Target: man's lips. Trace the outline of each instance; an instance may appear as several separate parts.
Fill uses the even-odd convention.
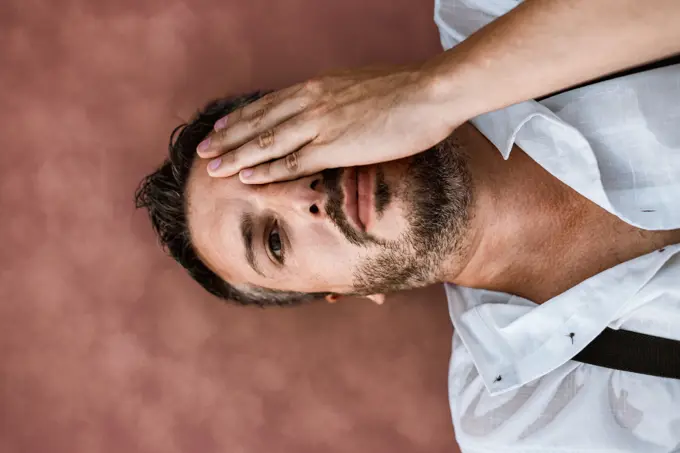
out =
[[[344,195],[344,210],[347,217],[358,229],[365,232],[373,224],[375,199],[374,198],[374,181],[375,167],[371,166],[365,166],[363,167],[353,167],[344,169],[347,175],[343,180],[342,187]]]
[[[358,216],[361,222],[364,226],[364,230],[369,231],[374,222],[375,214],[375,166],[363,166],[358,168],[357,187],[358,197]]]

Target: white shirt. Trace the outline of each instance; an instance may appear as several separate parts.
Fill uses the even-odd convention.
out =
[[[455,329],[449,375],[449,398],[457,440],[464,453],[511,452],[680,452],[680,380],[666,379],[591,366],[570,360],[605,328],[623,329],[680,340],[680,243],[637,258],[600,273],[539,306],[523,298],[502,293],[445,285],[451,317]],[[559,94],[540,102],[528,101],[474,118],[472,122],[499,150],[507,159],[514,143],[550,173],[593,202],[632,225],[648,230],[680,229],[680,64],[619,78]],[[435,18],[444,48],[448,49],[520,2],[515,0],[435,0]]]

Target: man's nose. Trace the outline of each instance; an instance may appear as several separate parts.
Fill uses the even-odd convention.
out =
[[[309,177],[303,178],[294,181],[274,183],[264,187],[257,191],[258,202],[262,208],[268,208],[283,212],[292,211],[302,215],[318,217],[323,215],[327,196],[323,185],[321,174]]]

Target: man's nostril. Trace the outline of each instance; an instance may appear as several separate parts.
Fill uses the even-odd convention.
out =
[[[315,180],[311,182],[310,186],[312,190],[314,190],[318,184],[320,180],[316,179]]]
[[[319,208],[314,203],[309,209],[312,214],[317,214],[319,212]]]

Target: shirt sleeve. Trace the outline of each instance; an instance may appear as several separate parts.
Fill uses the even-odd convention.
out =
[[[435,22],[439,29],[442,46],[447,50],[465,39],[479,29],[508,12],[521,3],[521,0],[435,0]]]

